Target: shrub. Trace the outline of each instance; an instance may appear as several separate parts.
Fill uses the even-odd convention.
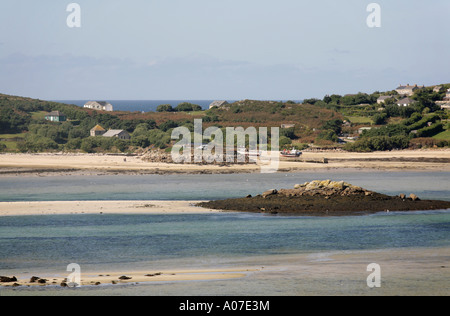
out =
[[[401,136],[395,136],[391,137],[387,136],[374,136],[376,137],[364,138],[359,140],[354,143],[347,143],[344,147],[345,150],[353,152],[362,152],[383,151],[397,149],[404,149],[409,147],[409,137]]]
[[[373,121],[375,125],[382,125],[386,124],[387,116],[387,114],[385,113],[380,113],[373,116]]]
[[[73,139],[68,139],[70,140],[66,143],[65,148],[68,150],[76,150],[81,148],[82,140],[81,138],[71,138]]]
[[[149,132],[149,135],[148,139],[150,143],[162,149],[167,148],[171,141],[171,135],[168,133],[164,132],[160,130],[153,130]]]
[[[280,134],[280,136],[284,136],[290,139],[296,139],[296,136],[294,130],[296,129],[292,128],[287,128],[285,129],[281,129]]]
[[[175,122],[171,120],[169,120],[159,125],[159,129],[163,131],[163,132],[167,132],[169,130],[173,128],[175,128],[179,126],[178,123]]]
[[[173,112],[174,110],[172,106],[173,105],[167,104],[161,104],[163,105],[159,105],[156,110],[158,112]]]
[[[423,128],[417,131],[416,137],[431,137],[443,131],[444,130],[443,125],[443,124],[439,122],[428,127]]]
[[[280,148],[283,148],[288,146],[292,144],[292,140],[289,138],[285,136],[281,136],[279,140],[279,144]]]
[[[202,107],[198,105],[186,102],[182,102],[184,103],[180,103],[175,109],[176,111],[183,112],[201,111],[202,109]]]
[[[330,141],[335,142],[335,143],[339,141],[338,135],[332,130],[325,130],[320,133],[317,138],[320,140],[326,140]]]
[[[41,152],[49,150],[54,150],[59,148],[58,144],[56,142],[49,138],[36,135],[32,134],[28,134],[25,138],[25,140],[18,143],[17,147],[20,152]]]

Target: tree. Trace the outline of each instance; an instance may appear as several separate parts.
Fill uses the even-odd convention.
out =
[[[180,112],[184,112],[201,111],[202,109],[202,107],[198,105],[186,102],[182,102],[184,103],[180,103],[175,109],[176,111]]]
[[[153,130],[149,132],[149,136],[148,139],[150,143],[162,149],[166,148],[171,141],[171,135],[168,133],[164,132],[160,130]]]
[[[57,149],[59,148],[58,144],[56,142],[49,138],[33,134],[27,134],[24,141],[19,142],[17,145],[18,150],[21,152],[40,152]]]
[[[335,143],[339,141],[339,137],[338,136],[335,132],[336,131],[330,130],[324,130],[326,131],[322,131],[318,136],[318,139],[327,140],[334,142],[336,142]]]
[[[159,105],[156,110],[158,112],[173,112],[174,110],[172,106],[173,105],[167,104],[161,104],[163,105]]]
[[[343,121],[339,119],[336,119],[328,121],[322,126],[322,129],[327,130],[331,130],[336,134],[340,134],[342,131],[342,127]]]
[[[179,125],[175,122],[171,120],[169,120],[159,125],[159,129],[165,132],[166,132],[171,129],[174,128],[178,127]]]
[[[281,129],[280,134],[280,136],[284,136],[289,138],[290,139],[295,139],[297,138],[295,134],[295,128],[284,128],[286,129]]]
[[[283,148],[292,144],[292,140],[289,138],[285,136],[281,136],[279,140],[279,144],[280,148]]]
[[[385,113],[380,113],[373,116],[373,121],[375,125],[382,125],[386,124],[387,116],[387,114]]]

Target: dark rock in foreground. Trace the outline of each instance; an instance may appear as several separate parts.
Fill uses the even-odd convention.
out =
[[[11,277],[4,276],[0,276],[0,283],[7,283],[16,282],[17,280],[17,278],[15,276]]]
[[[395,211],[409,211],[450,209],[450,201],[441,201],[421,200],[416,195],[412,194],[408,197],[404,194],[397,196],[389,196],[371,191],[343,182],[327,181],[314,181],[300,185],[296,185],[294,189],[283,189],[278,191],[274,189],[265,192],[258,196],[206,202],[197,205],[202,207],[220,210],[231,211],[254,212],[272,214],[284,214],[308,216],[337,216],[360,215],[382,212]]]

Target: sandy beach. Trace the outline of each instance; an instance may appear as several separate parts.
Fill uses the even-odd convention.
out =
[[[195,164],[177,164],[146,162],[139,156],[126,157],[122,156],[91,154],[68,154],[64,153],[52,154],[0,154],[0,175],[11,176],[25,174],[55,175],[64,174],[119,174],[123,173],[136,174],[172,174],[179,173],[183,174],[228,173],[253,173],[262,171],[258,164],[228,165],[223,166],[208,164],[201,165]],[[278,171],[283,172],[296,172],[316,170],[345,169],[406,171],[450,171],[450,149],[434,150],[412,150],[366,153],[352,153],[335,151],[313,152],[306,152],[298,159],[281,159]]]
[[[202,201],[62,201],[46,202],[0,202],[0,216],[19,216],[42,215],[57,215],[80,214],[172,214],[200,214],[216,212],[220,211],[193,206]]]

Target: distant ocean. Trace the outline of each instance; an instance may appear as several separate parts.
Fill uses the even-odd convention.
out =
[[[134,111],[145,112],[156,111],[157,107],[162,104],[169,104],[175,107],[181,103],[187,102],[201,106],[204,110],[209,109],[210,104],[216,100],[94,100],[97,101],[106,101],[112,104],[115,111],[123,111],[136,112]],[[52,101],[61,103],[72,104],[82,107],[89,101],[94,101],[92,100],[52,100]],[[230,103],[233,103],[239,100],[224,100]],[[294,102],[302,102],[297,100]],[[273,100],[276,101],[281,101],[279,100]]]
[[[162,104],[169,104],[175,107],[181,103],[186,102],[199,105],[204,109],[209,109],[209,105],[216,100],[94,100],[97,101],[106,101],[112,104],[115,111],[125,111],[136,112],[134,111],[145,112],[156,111],[157,107]],[[92,100],[53,100],[51,101],[69,104],[74,104],[82,107],[89,101],[94,101]],[[226,100],[230,103],[236,102],[234,100]]]

